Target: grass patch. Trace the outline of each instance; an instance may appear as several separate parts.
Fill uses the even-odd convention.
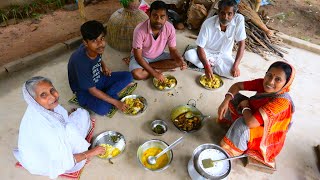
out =
[[[10,6],[6,8],[0,9],[0,23],[4,23],[7,27],[8,23],[9,18],[10,19],[14,19],[14,22],[17,23],[18,19],[31,18],[40,19],[42,13],[43,14],[62,8],[65,4],[74,3],[74,0],[35,0],[31,2],[32,3],[21,5],[10,5]]]

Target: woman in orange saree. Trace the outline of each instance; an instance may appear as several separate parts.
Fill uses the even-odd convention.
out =
[[[291,124],[292,115],[294,111],[294,105],[289,94],[290,87],[295,75],[295,69],[289,64],[285,62],[279,61],[272,64],[269,68],[264,78],[252,80],[251,81],[239,82],[232,85],[226,95],[224,100],[219,107],[218,112],[218,122],[231,125],[227,133],[221,142],[221,146],[232,156],[235,156],[245,154],[266,165],[272,168],[275,168],[275,158],[280,152],[284,144],[287,132]],[[249,98],[239,93],[240,90],[257,91],[256,95]]]

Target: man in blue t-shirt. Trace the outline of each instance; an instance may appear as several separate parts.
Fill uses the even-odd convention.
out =
[[[127,107],[127,105],[119,100],[118,93],[131,84],[133,79],[131,73],[126,71],[118,72],[111,72],[111,71],[102,60],[102,55],[106,44],[105,39],[106,30],[100,22],[96,21],[88,21],[81,26],[81,33],[83,38],[83,42],[80,46],[71,56],[68,65],[68,73],[69,83],[72,90],[76,95],[80,105],[86,107],[100,115],[105,115],[109,112],[113,105],[118,109],[124,111]]]

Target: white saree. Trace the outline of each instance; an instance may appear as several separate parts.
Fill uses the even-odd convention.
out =
[[[28,170],[32,174],[48,176],[52,179],[57,177],[62,174],[78,171],[85,165],[85,160],[81,161],[76,164],[74,163],[73,154],[81,153],[87,150],[90,145],[85,139],[86,136],[90,127],[90,119],[89,114],[86,110],[79,108],[69,116],[67,111],[62,106],[58,105],[54,110],[54,112],[46,109],[39,104],[34,100],[26,89],[24,84],[22,89],[25,101],[29,104],[21,122],[19,131],[18,148],[14,150],[14,155],[24,168]]]

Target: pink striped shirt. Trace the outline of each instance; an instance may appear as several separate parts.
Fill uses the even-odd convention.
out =
[[[162,54],[165,49],[167,44],[170,47],[175,47],[176,45],[175,29],[173,25],[170,22],[166,21],[166,22],[160,31],[158,36],[157,39],[154,39],[152,34],[152,30],[150,25],[150,21],[149,19],[137,25],[135,29],[133,34],[133,38],[132,47],[135,49],[142,49],[142,56],[146,58],[153,59],[157,57]]]

